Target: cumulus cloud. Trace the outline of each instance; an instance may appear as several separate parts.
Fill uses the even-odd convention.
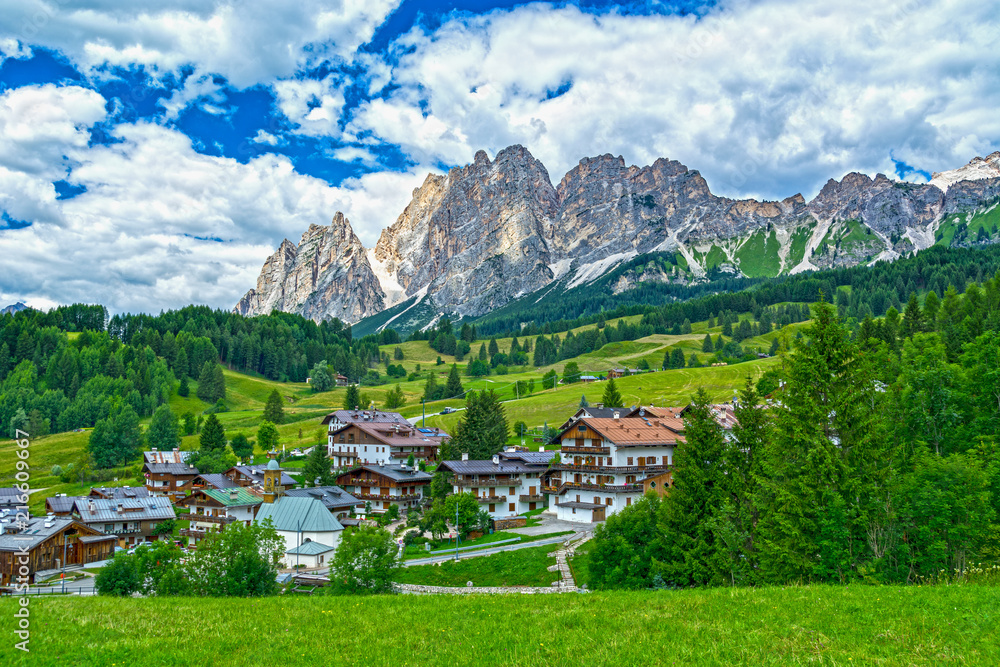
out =
[[[103,98],[82,88],[45,86],[15,89],[0,96],[0,138],[15,148],[0,158],[0,202],[17,202],[10,214],[34,221],[27,229],[0,229],[0,255],[14,259],[0,282],[0,298],[104,303],[115,310],[152,311],[197,303],[230,308],[254,282],[263,262],[283,236],[296,241],[309,224],[328,224],[336,210],[344,211],[366,243],[373,244],[379,231],[406,205],[402,195],[416,184],[416,174],[375,173],[336,186],[296,172],[289,158],[266,153],[247,162],[197,153],[186,134],[148,122],[115,126],[111,144],[91,145],[88,128],[103,118]],[[56,199],[52,180],[65,178],[85,191],[67,200]],[[58,153],[67,156],[63,169],[54,158]],[[48,158],[31,161],[33,152]],[[42,120],[33,124],[31,113]]]
[[[713,189],[729,195],[783,197],[800,190],[813,194],[827,178],[852,170],[892,172],[890,153],[924,169],[952,168],[998,147],[1000,119],[993,111],[1000,102],[1000,54],[994,49],[1000,20],[987,2],[915,0],[899,6],[851,0],[837,3],[773,0],[753,3],[738,0],[722,4],[704,17],[592,15],[571,7],[530,6],[478,16],[455,18],[432,33],[416,29],[399,41],[402,54],[392,73],[393,93],[365,103],[346,128],[359,136],[373,135],[423,162],[465,163],[480,148],[496,151],[514,142],[526,144],[557,179],[583,156],[612,152],[641,165],[666,155],[703,171]]]
[[[222,75],[235,87],[242,88],[292,75],[301,68],[326,60],[349,58],[399,4],[399,0],[302,0],[292,3],[275,0],[234,3],[223,0],[164,0],[154,3],[129,3],[88,0],[70,3],[66,0],[23,0],[8,4],[0,15],[0,33],[5,39],[58,50],[84,69],[95,69],[110,65],[129,67],[141,64],[153,72],[172,73],[186,66],[194,66],[198,71]]]

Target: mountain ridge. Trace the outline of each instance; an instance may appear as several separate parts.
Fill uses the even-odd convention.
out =
[[[726,198],[714,195],[701,173],[666,157],[640,168],[610,154],[583,158],[553,186],[545,166],[524,147],[517,144],[499,151],[493,160],[480,150],[472,162],[442,174],[429,174],[394,223],[384,228],[374,248],[365,249],[344,216],[338,212],[328,227],[312,225],[297,247],[286,239],[264,265],[255,287],[233,309],[248,316],[283,309],[318,320],[333,316],[352,323],[406,303],[405,311],[423,302],[433,313],[475,318],[567,277],[569,288],[588,283],[623,263],[652,252],[672,257],[669,267],[621,276],[614,290],[623,290],[647,279],[688,284],[724,275],[757,277],[891,260],[945,241],[952,244],[1000,241],[992,201],[1000,198],[1000,152],[972,160],[967,166],[933,175],[937,183],[915,184],[854,172],[828,182],[810,202],[799,193],[777,201]]]

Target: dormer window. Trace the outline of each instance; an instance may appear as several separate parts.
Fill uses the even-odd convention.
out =
[[[578,431],[581,432],[586,432],[587,428],[585,424],[580,424],[578,427]]]

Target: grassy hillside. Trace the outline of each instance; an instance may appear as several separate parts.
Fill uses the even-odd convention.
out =
[[[192,665],[402,665],[644,665],[648,664],[751,665],[823,664],[828,665],[1000,665],[1000,644],[995,640],[996,589],[987,587],[808,587],[703,590],[492,597],[462,596],[293,597],[255,600],[54,598],[30,600],[30,654],[15,650],[12,637],[0,645],[0,664],[44,666],[74,664],[187,666]],[[12,619],[17,600],[0,599],[0,614]]]

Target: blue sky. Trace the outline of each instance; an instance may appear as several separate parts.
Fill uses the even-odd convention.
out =
[[[582,157],[612,152],[639,166],[667,156],[700,170],[718,195],[778,199],[799,192],[811,198],[828,179],[855,170],[917,181],[1000,148],[997,6],[962,0],[911,0],[885,8],[851,0],[835,4],[810,1],[650,2],[404,2],[389,0],[222,3],[197,0],[166,0],[145,11],[101,0],[16,0],[0,19],[0,248],[20,268],[0,274],[0,301],[24,300],[35,305],[100,300],[115,310],[157,310],[193,302],[228,308],[255,282],[261,263],[285,237],[296,241],[309,224],[325,224],[342,209],[368,248],[393,221],[427,173],[467,163],[480,148],[491,154],[520,142],[546,165],[554,183]]]

